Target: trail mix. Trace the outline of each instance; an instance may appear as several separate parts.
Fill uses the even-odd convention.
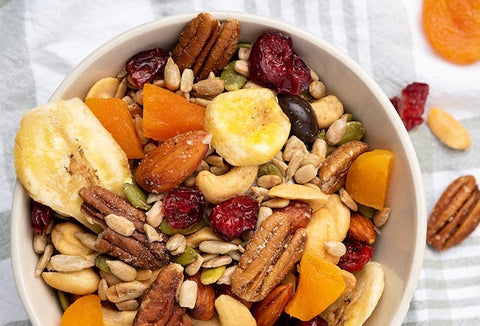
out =
[[[234,19],[219,22],[207,13],[201,13],[186,26],[173,50],[156,48],[143,51],[133,56],[118,75],[101,79],[91,87],[83,103],[79,98],[49,104],[26,113],[16,139],[15,162],[18,177],[32,198],[33,247],[39,258],[35,274],[57,291],[64,313],[61,325],[81,324],[87,310],[89,318],[108,325],[193,325],[199,320],[224,325],[362,325],[371,314],[383,291],[384,279],[381,264],[370,262],[379,228],[387,222],[390,210],[385,203],[394,154],[386,150],[371,150],[362,140],[366,132],[363,124],[345,111],[341,101],[327,91],[320,79],[295,52],[290,36],[281,32],[265,32],[252,43],[240,43],[240,23]]]

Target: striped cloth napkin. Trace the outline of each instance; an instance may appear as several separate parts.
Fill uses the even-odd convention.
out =
[[[439,58],[426,43],[421,24],[421,0],[390,1],[380,0],[322,0],[318,1],[282,0],[239,0],[234,2],[213,0],[207,2],[183,0],[106,0],[102,1],[86,0],[55,1],[51,0],[0,0],[0,69],[2,77],[0,84],[2,124],[0,131],[1,184],[5,185],[0,191],[0,267],[0,325],[31,325],[16,293],[10,265],[10,206],[15,178],[12,155],[14,136],[22,114],[26,110],[46,102],[56,87],[78,62],[107,40],[124,31],[148,21],[170,15],[191,11],[209,11],[218,10],[245,11],[273,17],[299,26],[329,41],[353,58],[375,79],[389,97],[398,94],[403,87],[414,81],[426,82],[431,86],[426,108],[440,106],[461,121],[472,134],[472,149],[463,153],[448,149],[433,136],[425,124],[418,127],[409,133],[419,158],[425,185],[427,207],[429,212],[447,185],[460,175],[471,174],[480,179],[480,112],[480,63],[467,66],[452,65]],[[403,325],[480,325],[480,228],[460,245],[444,253],[439,253],[427,248],[418,287]]]

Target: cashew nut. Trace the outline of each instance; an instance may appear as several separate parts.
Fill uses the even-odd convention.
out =
[[[320,129],[328,128],[334,121],[338,119],[343,115],[344,111],[342,103],[338,99],[338,98],[332,95],[328,95],[312,103],[311,104],[317,118],[318,124]]]
[[[137,311],[121,311],[113,310],[108,308],[102,307],[103,318],[104,326],[123,326],[132,325]]]
[[[67,255],[80,256],[84,256],[92,253],[92,250],[83,244],[75,234],[84,232],[81,226],[70,222],[64,222],[62,223],[56,224],[51,233],[51,239],[57,251],[63,254]]]
[[[56,289],[69,293],[80,295],[84,295],[94,293],[97,289],[100,278],[96,272],[92,268],[88,268],[79,271],[73,272],[43,272],[42,276],[45,282],[50,286]]]
[[[197,175],[196,182],[197,187],[202,193],[207,201],[217,204],[228,199],[233,197],[237,194],[247,192],[254,182],[258,171],[258,166],[237,166],[239,167],[234,167],[228,172],[222,175],[217,176],[208,171],[202,171]]]
[[[110,77],[106,77],[108,78],[103,78],[99,80],[91,87],[86,96],[86,99],[91,98],[110,98],[114,97],[118,88],[121,82],[116,78]]]
[[[322,208],[316,211],[313,215],[306,229],[308,235],[308,239],[314,239],[314,241],[307,240],[307,245],[305,250],[310,250],[323,259],[331,262],[335,264],[338,263],[339,258],[338,254],[334,255],[326,248],[333,242],[337,242],[341,243],[347,234],[350,223],[350,211],[341,201],[338,195],[334,194],[328,197],[327,204]]]
[[[276,197],[288,199],[293,200],[297,200],[305,202],[309,204],[313,210],[315,212],[325,206],[328,202],[329,196],[324,193],[320,190],[314,189],[310,187],[304,185],[292,184],[286,184],[284,183],[274,187],[269,190],[268,195],[271,197]]]

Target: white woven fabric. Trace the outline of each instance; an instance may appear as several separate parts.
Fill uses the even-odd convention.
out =
[[[71,0],[67,1],[13,0],[0,0],[0,107],[2,115],[0,133],[0,150],[1,164],[0,183],[4,185],[0,192],[0,325],[29,325],[28,318],[16,293],[10,265],[10,205],[15,177],[12,154],[14,138],[22,113],[31,108],[46,102],[56,87],[78,62],[103,43],[118,34],[142,23],[169,15],[192,11],[230,10],[256,13],[290,22],[326,39],[355,59],[379,84],[389,97],[397,94],[406,85],[414,81],[426,82],[431,86],[427,107],[440,106],[465,124],[472,136],[472,148],[464,153],[447,149],[434,137],[425,124],[410,132],[422,169],[429,212],[445,187],[458,176],[470,173],[480,179],[480,112],[480,62],[467,66],[453,65],[438,57],[427,44],[421,26],[421,0],[390,1],[380,0],[325,0],[317,1],[283,0],[239,0],[234,2],[217,0],[204,1],[172,0],[160,1],[150,0]],[[409,311],[403,325],[480,325],[480,228],[463,243],[442,254],[427,248],[421,277]]]

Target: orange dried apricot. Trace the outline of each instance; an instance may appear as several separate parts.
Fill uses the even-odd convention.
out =
[[[353,162],[348,172],[346,180],[346,190],[357,203],[377,209],[381,209],[384,207],[387,193],[390,176],[393,163],[394,155],[392,152],[385,150],[374,150],[362,154]]]
[[[422,16],[424,30],[428,40],[433,48],[446,59],[457,64],[470,64],[480,59],[480,0],[424,0]]]
[[[341,295],[345,288],[345,283],[339,267],[330,262],[324,260],[318,257],[313,253],[305,253],[301,260],[299,270],[299,281],[297,290],[294,296],[285,309],[288,314],[303,321],[310,320],[319,314],[337,299]]]
[[[103,315],[99,297],[96,295],[88,295],[82,297],[77,300],[67,308],[62,317],[61,326],[103,326]]]
[[[188,131],[203,129],[205,116],[205,108],[191,103],[183,97],[170,91],[154,85],[149,84],[145,84],[143,91],[143,131],[145,136],[162,141],[166,140],[178,134],[184,133]]]
[[[144,157],[143,148],[136,133],[134,125],[126,104],[122,99],[114,98],[87,98],[85,103],[101,123],[112,135],[115,140],[124,151],[129,159],[139,159]]]

